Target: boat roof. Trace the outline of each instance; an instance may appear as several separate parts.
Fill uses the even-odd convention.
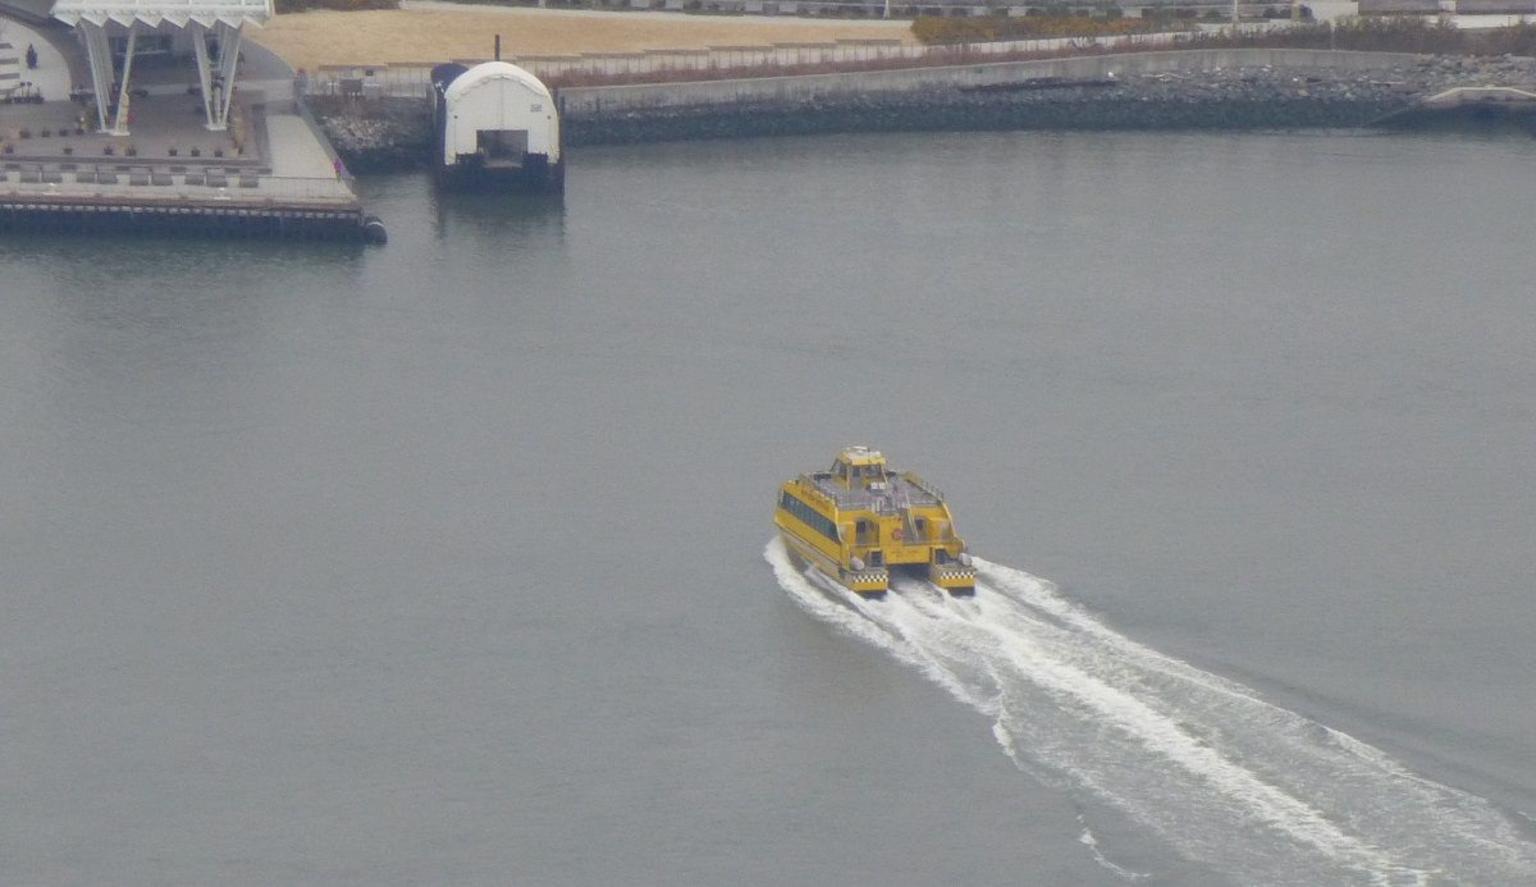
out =
[[[852,466],[885,465],[885,458],[879,450],[872,450],[865,446],[851,446],[842,450],[837,460]]]
[[[818,472],[804,476],[816,489],[836,502],[839,509],[860,509],[885,513],[909,506],[934,506],[942,503],[942,496],[937,490],[910,473],[904,475],[888,474],[886,482],[868,487],[851,489],[843,486],[831,472]]]

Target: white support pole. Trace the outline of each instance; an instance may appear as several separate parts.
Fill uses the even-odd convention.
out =
[[[130,134],[127,125],[128,112],[131,100],[130,89],[130,79],[132,66],[136,49],[137,21],[129,25],[125,55],[120,82],[119,99],[114,124],[111,134],[115,136],[126,136]]]
[[[199,22],[188,22],[187,30],[192,40],[206,122],[205,127],[211,130],[215,129],[212,90],[212,75],[208,52],[206,27]]]
[[[221,90],[210,129],[220,131],[227,129],[228,116],[234,93],[242,31],[241,27],[229,25],[220,20],[216,25],[216,31],[219,41],[220,56],[219,61],[219,79]]]
[[[79,24],[86,48],[91,73],[94,97],[98,113],[99,132],[106,133],[110,132],[108,121],[108,109],[112,81],[113,65],[109,45],[102,25],[81,20]]]

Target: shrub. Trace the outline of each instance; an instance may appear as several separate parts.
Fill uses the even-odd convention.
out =
[[[1536,51],[1536,26],[1524,25],[1488,30],[1462,30],[1448,24],[1401,18],[1365,18],[1339,24],[1332,28],[1325,24],[1309,24],[1277,31],[1240,34],[1201,34],[1191,45],[1224,47],[1237,46],[1263,46],[1407,52],[1420,54],[1529,55]]]

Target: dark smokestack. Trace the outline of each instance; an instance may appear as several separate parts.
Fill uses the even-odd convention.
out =
[[[494,58],[497,62],[501,60],[501,36],[498,34],[495,35],[494,52]]]

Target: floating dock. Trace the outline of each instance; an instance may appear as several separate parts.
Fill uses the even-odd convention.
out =
[[[438,155],[436,161],[440,182],[466,190],[516,190],[540,193],[563,193],[564,185],[561,127],[555,99],[544,83],[523,69],[497,59],[468,68],[459,64],[443,64],[433,68],[434,113]]]
[[[1529,128],[1536,119],[1536,93],[1524,88],[1492,85],[1456,87],[1422,99],[1411,106],[1391,113],[1372,121],[1372,125],[1404,128],[1471,121],[1485,123],[1501,121],[1523,122]]]

